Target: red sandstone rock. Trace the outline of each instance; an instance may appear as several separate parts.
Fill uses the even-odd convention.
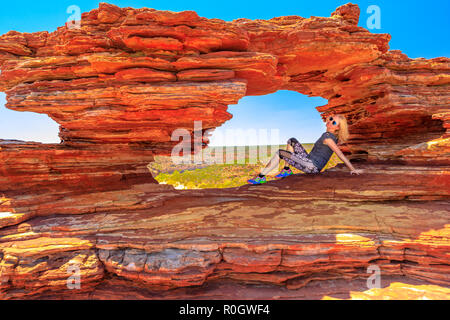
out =
[[[177,79],[180,81],[190,81],[188,80],[196,81],[200,81],[223,80],[230,79],[235,77],[235,73],[233,70],[219,69],[190,69],[188,70],[181,71],[177,73]]]
[[[399,51],[388,51],[389,34],[373,34],[358,26],[359,8],[351,3],[337,9],[330,18],[289,16],[263,20],[238,19],[232,22],[202,18],[192,11],[178,12],[125,8],[103,3],[96,9],[82,15],[80,30],[61,27],[54,32],[20,33],[13,30],[0,37],[0,90],[6,92],[8,109],[45,113],[60,124],[61,145],[0,140],[0,297],[4,299],[50,297],[146,298],[159,297],[217,297],[223,287],[223,296],[236,298],[236,286],[247,298],[263,297],[320,298],[344,291],[366,291],[359,285],[351,286],[348,282],[365,280],[367,266],[376,263],[391,280],[402,276],[401,282],[449,287],[449,232],[448,228],[450,144],[450,59],[410,59]],[[231,118],[226,108],[246,95],[268,94],[283,89],[326,98],[329,104],[317,108],[323,117],[336,112],[347,115],[351,138],[342,148],[353,158],[367,160],[357,165],[366,170],[365,176],[352,177],[340,167],[317,176],[299,176],[261,186],[246,186],[234,189],[176,191],[172,186],[158,185],[145,167],[157,155],[169,154],[177,141],[171,141],[172,130],[183,127],[193,134],[193,120],[202,120],[204,129],[216,128]],[[81,266],[83,288],[75,293],[66,289],[67,267],[74,262]],[[268,289],[259,295],[250,285],[265,284]],[[409,290],[408,284],[394,292],[397,298]],[[187,287],[187,291],[151,291]],[[317,282],[329,284],[325,289],[314,287]],[[448,292],[433,287],[445,296]]]
[[[338,170],[321,177],[292,177],[283,181],[270,183],[260,190],[250,186],[234,189],[177,191],[176,197],[155,208],[145,210],[111,211],[101,215],[97,213],[36,218],[1,230],[0,237],[3,259],[1,263],[3,277],[13,280],[2,285],[3,298],[32,298],[41,295],[72,295],[63,286],[68,262],[82,256],[82,282],[85,290],[91,290],[94,283],[102,282],[107,273],[132,281],[128,289],[130,298],[139,287],[154,290],[190,286],[207,285],[211,280],[233,279],[242,283],[256,283],[275,284],[297,291],[318,280],[329,281],[340,279],[367,279],[367,266],[375,264],[381,268],[383,277],[407,276],[407,282],[415,279],[445,287],[450,284],[447,252],[449,248],[448,201],[436,201],[432,203],[401,201],[385,203],[386,197],[373,201],[364,200],[364,188],[356,177],[352,178],[354,192],[360,185],[361,200],[353,200],[324,194],[323,199],[304,196],[310,192],[295,187],[297,183],[324,183],[345,179]],[[48,273],[58,280],[53,283],[46,281]],[[377,181],[369,177],[367,187]],[[283,200],[288,206],[279,205]],[[380,177],[386,176],[387,170]]]
[[[115,74],[115,78],[120,81],[126,81],[149,82],[173,81],[176,81],[176,77],[173,73],[161,71],[157,71],[147,68],[129,68],[131,69],[126,69]]]
[[[340,7],[335,10],[331,15],[332,17],[336,16],[341,18],[350,23],[350,24],[357,25],[359,21],[360,10],[358,6],[354,4],[349,4]]]
[[[131,83],[154,84],[158,89],[167,82],[182,81],[203,81],[199,94],[206,94],[204,83],[219,95],[222,90],[213,83],[218,80],[246,79],[246,87],[228,93],[233,95],[232,99],[188,97],[181,101],[175,96],[164,96],[164,103],[174,107],[200,105],[209,108],[235,103],[244,95],[267,94],[283,88],[314,96],[321,96],[329,100],[329,105],[317,108],[325,116],[336,111],[345,114],[349,121],[351,135],[346,149],[355,157],[376,161],[383,160],[398,160],[425,164],[435,158],[436,163],[448,163],[448,90],[450,64],[448,58],[424,59],[409,59],[398,51],[388,52],[389,35],[373,34],[356,25],[359,17],[359,8],[351,3],[338,8],[330,18],[312,17],[308,19],[294,16],[273,18],[267,21],[240,19],[230,22],[201,18],[191,11],[178,13],[148,9],[123,9],[103,3],[100,8],[84,14],[79,31],[62,27],[53,33],[42,32],[31,34],[24,34],[12,31],[0,38],[1,69],[0,88],[8,93],[8,109],[47,113],[62,125],[63,135],[73,144],[87,139],[102,142],[128,141],[133,136],[141,136],[144,141],[170,142],[170,135],[160,130],[155,132],[156,123],[148,126],[148,134],[128,120],[108,122],[97,136],[72,124],[77,119],[83,118],[84,109],[94,114],[106,104],[116,109],[126,106],[120,113],[124,116],[143,107],[144,111],[158,109],[162,100],[152,98],[152,91],[138,91],[143,98],[130,100],[121,91],[107,94],[111,89],[124,88]],[[159,117],[168,131],[184,126],[161,113]],[[207,125],[209,129],[218,126],[229,117],[221,118]],[[122,127],[136,128],[121,138]],[[212,72],[211,68],[224,70],[222,76]],[[54,85],[58,96],[48,95]],[[77,89],[82,87],[85,95],[78,95]],[[68,104],[72,106],[69,114],[65,111]],[[192,86],[188,92],[195,93],[197,89]],[[33,100],[23,98],[32,93]],[[200,118],[184,119],[192,122]],[[89,120],[84,126],[89,127]]]
[[[444,287],[450,286],[448,208],[450,189],[449,168],[429,169],[414,167],[372,165],[364,167],[368,173],[363,180],[349,176],[342,166],[318,176],[296,176],[262,186],[245,186],[233,189],[191,190],[174,190],[169,186],[160,186],[159,201],[148,202],[155,197],[148,184],[121,191],[118,199],[114,199],[114,191],[91,194],[98,199],[96,211],[79,211],[83,195],[78,196],[68,193],[71,203],[67,198],[48,204],[40,204],[40,214],[61,213],[53,216],[21,220],[19,212],[0,217],[0,223],[7,227],[0,230],[0,243],[3,259],[0,263],[3,277],[13,280],[2,285],[2,298],[35,298],[40,296],[55,297],[94,291],[93,285],[110,283],[110,274],[118,277],[114,285],[119,285],[122,279],[130,280],[125,298],[135,297],[141,289],[152,290],[166,296],[161,290],[172,288],[199,286],[198,290],[216,280],[232,279],[240,283],[278,285],[296,292],[310,286],[316,281],[362,280],[367,278],[367,266],[375,264],[381,268],[383,277],[405,276],[402,282],[420,281]],[[83,290],[75,293],[65,289],[66,269],[72,259],[81,261]],[[393,292],[400,298],[405,293],[405,289]],[[27,201],[18,195],[9,201]],[[48,273],[58,281],[50,282],[46,281]],[[141,201],[136,207],[132,194]],[[272,290],[267,297],[274,298],[276,290]],[[340,292],[350,291],[343,285]],[[331,295],[332,289],[322,295]],[[19,208],[10,204],[9,209]]]

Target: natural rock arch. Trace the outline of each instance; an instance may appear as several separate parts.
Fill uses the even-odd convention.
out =
[[[288,16],[264,20],[239,19],[232,22],[201,18],[192,10],[178,13],[148,9],[122,8],[102,3],[99,8],[83,14],[80,29],[59,28],[54,32],[21,33],[12,31],[0,37],[0,90],[7,93],[9,109],[45,113],[60,124],[61,145],[0,140],[0,229],[0,243],[5,244],[0,253],[0,269],[8,280],[0,282],[0,297],[19,297],[41,293],[49,283],[44,279],[39,289],[32,283],[42,270],[34,266],[42,262],[58,278],[65,262],[73,258],[82,264],[89,291],[106,272],[128,279],[139,279],[143,284],[172,287],[202,284],[210,275],[240,278],[245,272],[239,262],[243,256],[254,255],[256,263],[249,272],[255,281],[271,281],[295,288],[307,283],[301,249],[317,255],[316,245],[326,247],[329,265],[323,270],[308,262],[307,274],[321,279],[327,268],[342,267],[340,276],[353,276],[372,261],[384,261],[393,274],[406,274],[438,284],[448,285],[447,229],[444,209],[450,193],[448,178],[450,126],[449,58],[410,59],[399,51],[388,51],[389,34],[373,34],[358,26],[359,8],[351,3],[340,7],[329,18]],[[257,190],[246,187],[234,190],[177,192],[171,186],[157,185],[145,167],[155,154],[169,154],[175,143],[169,139],[174,128],[193,130],[193,120],[202,120],[205,128],[215,128],[230,118],[226,108],[246,95],[267,94],[282,89],[328,98],[329,104],[318,109],[323,117],[335,112],[346,114],[350,127],[350,141],[343,148],[351,157],[366,160],[369,166],[377,162],[416,164],[411,170],[393,169],[380,165],[362,180],[350,180],[338,170],[322,177],[309,177],[307,185],[293,181],[293,189],[285,182]],[[287,224],[278,229],[272,225],[273,214],[249,214],[258,227],[255,231],[242,213],[257,201],[268,206],[281,199],[292,201],[294,206],[305,200],[324,202],[301,205],[319,216],[330,213],[333,219],[303,217],[306,228],[296,225],[290,210],[279,213]],[[144,273],[143,269],[171,259],[177,263],[193,260],[191,267],[198,271],[191,277],[183,275],[183,269],[173,268],[163,274]],[[212,205],[228,217],[229,228],[220,225],[209,209]],[[429,200],[429,206],[418,203],[386,204],[380,210],[377,201]],[[254,232],[244,240],[234,237],[240,229]],[[339,242],[337,233],[345,235],[351,231],[359,234]],[[349,252],[357,256],[355,261],[343,259]],[[177,228],[189,225],[188,236]],[[183,220],[185,212],[193,214],[193,220]],[[425,250],[424,258],[417,258],[416,250]],[[361,219],[361,209],[373,218]],[[182,206],[204,207],[198,212]],[[444,170],[434,169],[429,165],[443,165]],[[348,216],[341,216],[342,208],[348,208]],[[227,235],[217,239],[216,229]],[[251,236],[267,239],[255,243]],[[312,237],[315,242],[311,248],[306,244]],[[294,189],[305,192],[300,198]],[[282,255],[287,265],[279,265]],[[163,214],[167,222],[158,219]]]
[[[420,161],[431,159],[445,162],[448,149],[448,125],[448,104],[449,62],[448,58],[424,59],[410,59],[398,51],[388,51],[389,34],[372,34],[358,25],[359,9],[356,5],[348,4],[337,9],[330,18],[314,17],[307,19],[296,16],[274,18],[267,21],[239,19],[232,22],[201,18],[192,10],[178,13],[143,9],[122,8],[102,3],[99,8],[83,14],[80,29],[59,28],[54,33],[43,32],[24,34],[12,31],[1,37],[0,58],[1,67],[0,88],[8,94],[8,108],[48,114],[61,125],[60,135],[65,145],[79,148],[95,144],[110,145],[125,143],[159,154],[171,151],[170,133],[175,128],[192,128],[192,120],[202,120],[207,128],[218,126],[230,117],[226,110],[228,104],[235,103],[245,95],[261,95],[284,89],[329,99],[329,104],[318,109],[324,117],[334,111],[347,115],[351,134],[347,151],[371,160],[391,160]],[[421,144],[437,138],[433,151]]]

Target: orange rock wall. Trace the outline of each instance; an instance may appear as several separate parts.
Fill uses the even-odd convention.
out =
[[[389,34],[373,34],[358,25],[359,7],[349,4],[338,8],[329,18],[289,16],[263,20],[238,19],[231,22],[202,18],[192,11],[178,13],[148,9],[121,8],[103,3],[99,8],[83,14],[80,29],[59,28],[54,32],[20,33],[12,31],[0,37],[0,90],[7,92],[7,107],[14,110],[46,113],[61,125],[60,135],[63,143],[69,146],[126,143],[159,154],[168,154],[174,144],[169,137],[175,128],[193,129],[193,120],[203,120],[203,129],[216,128],[232,116],[226,112],[228,104],[236,104],[244,95],[264,95],[283,89],[328,99],[328,105],[317,108],[324,117],[333,112],[345,113],[349,122],[351,135],[347,148],[354,156],[371,160],[401,160],[411,162],[431,162],[448,163],[449,93],[450,66],[448,58],[424,59],[410,59],[398,51],[388,51]]]
[[[249,298],[266,297],[312,298],[348,290],[341,282],[365,279],[368,265],[379,264],[385,276],[400,277],[417,285],[449,286],[449,237],[450,161],[449,58],[410,59],[399,51],[388,51],[389,34],[373,34],[358,26],[359,8],[351,4],[344,5],[327,17],[280,17],[267,20],[240,19],[230,22],[199,17],[194,11],[174,12],[118,7],[103,3],[98,8],[82,15],[81,29],[58,28],[55,32],[22,33],[11,31],[0,37],[0,90],[7,93],[7,109],[45,113],[60,124],[61,144],[46,144],[0,139],[0,298],[73,298],[236,297],[236,291]],[[291,90],[328,99],[328,104],[317,108],[323,117],[337,112],[347,115],[351,139],[341,148],[367,172],[364,177],[350,177],[342,166],[317,176],[298,176],[257,188],[247,186],[235,189],[179,191],[168,185],[158,185],[145,166],[157,155],[168,155],[177,141],[170,141],[174,129],[184,128],[193,134],[195,120],[201,120],[204,130],[217,127],[231,118],[226,108],[246,95],[270,94],[279,90]],[[81,267],[83,291],[67,291],[67,269],[73,262]],[[249,287],[254,283],[271,286],[261,295]],[[172,291],[202,285],[197,291]],[[212,292],[203,286],[220,283]],[[433,292],[448,293],[448,289],[433,288]],[[309,290],[318,282],[328,286]]]

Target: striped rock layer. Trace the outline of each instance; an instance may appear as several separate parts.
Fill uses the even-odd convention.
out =
[[[229,22],[201,17],[192,11],[176,12],[127,8],[101,3],[98,8],[82,15],[79,28],[70,23],[52,32],[20,33],[13,30],[0,37],[0,90],[7,94],[7,109],[44,113],[60,124],[60,145],[0,139],[0,299],[35,298],[221,298],[267,298],[378,297],[388,291],[393,298],[423,291],[421,298],[448,297],[449,278],[450,112],[450,58],[411,59],[399,51],[389,51],[390,34],[374,34],[359,26],[359,8],[351,3],[340,7],[328,17],[287,16],[264,20],[239,19]],[[175,129],[183,129],[193,137],[197,133],[193,121],[202,121],[202,132],[218,127],[231,118],[227,108],[245,96],[270,94],[281,89],[326,98],[329,104],[317,108],[323,118],[338,112],[347,116],[351,138],[341,148],[368,174],[351,178],[342,166],[318,176],[293,177],[261,188],[247,187],[218,190],[176,190],[171,186],[159,185],[146,168],[155,155],[169,155],[179,140],[171,138]],[[350,295],[349,291],[364,292],[367,268],[375,264],[382,270],[384,285],[399,282],[382,290]],[[82,289],[68,289],[68,271],[79,268]]]

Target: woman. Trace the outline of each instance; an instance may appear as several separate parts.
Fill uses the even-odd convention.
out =
[[[266,175],[277,167],[280,159],[285,160],[285,168],[275,177],[283,178],[293,174],[289,166],[290,165],[306,173],[319,173],[329,160],[334,151],[350,170],[350,174],[361,174],[362,170],[356,170],[347,158],[346,158],[337,145],[338,142],[345,142],[348,137],[348,131],[347,122],[344,116],[340,115],[335,115],[327,118],[326,123],[327,131],[317,140],[309,154],[299,142],[294,138],[289,139],[287,143],[287,150],[279,149],[266,166],[256,178],[247,181],[252,184],[259,184],[266,183]]]

